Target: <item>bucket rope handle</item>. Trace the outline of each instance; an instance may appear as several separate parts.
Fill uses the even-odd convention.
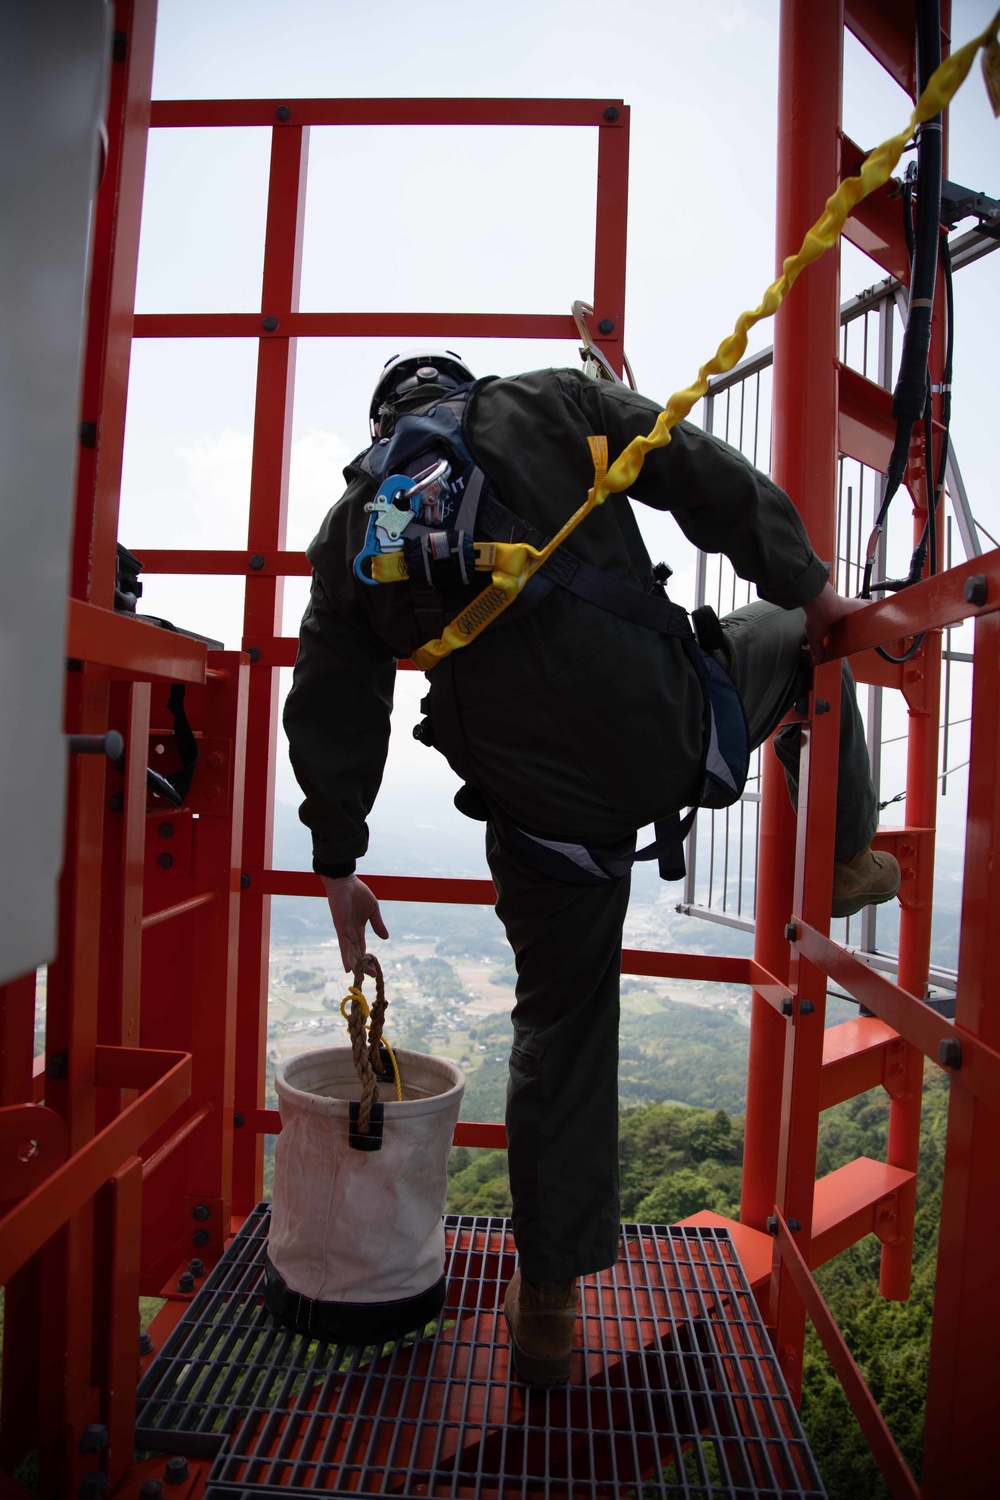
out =
[[[384,1046],[390,1060],[395,1080],[397,1100],[403,1099],[400,1075],[394,1052],[384,1040],[382,1034],[387,1005],[383,972],[375,954],[365,954],[354,973],[354,983],[341,1004],[341,1012],[347,1021],[354,1063],[362,1088],[357,1125],[358,1134],[367,1135],[369,1130],[371,1107],[379,1098],[378,1080],[386,1076],[379,1049]],[[373,972],[376,983],[376,999],[370,1008],[362,992],[362,985],[366,972]],[[350,1013],[345,1009],[350,1003]]]

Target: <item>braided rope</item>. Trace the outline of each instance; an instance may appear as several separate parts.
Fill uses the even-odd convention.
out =
[[[341,1011],[347,1020],[354,1065],[361,1084],[361,1098],[359,1106],[357,1129],[359,1134],[366,1135],[369,1130],[372,1105],[379,1100],[378,1080],[388,1077],[381,1058],[382,1034],[387,1004],[383,973],[377,957],[366,953],[354,973],[354,981],[348,995],[341,1004]],[[373,972],[376,983],[376,998],[373,1005],[369,1006],[361,990],[366,972]],[[398,1069],[391,1049],[385,1044],[393,1067],[397,1098],[403,1098]],[[345,1009],[350,1000],[349,1014]]]

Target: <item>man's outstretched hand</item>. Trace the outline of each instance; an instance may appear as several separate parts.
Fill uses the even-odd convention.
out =
[[[865,607],[872,601],[841,596],[828,581],[820,594],[803,606],[805,615],[807,639],[814,660],[822,660],[824,653],[824,641],[835,625],[847,615]]]
[[[345,972],[353,974],[361,964],[367,951],[366,928],[369,921],[374,932],[384,940],[389,936],[376,897],[356,874],[339,878],[321,877],[326,893],[339,944]]]

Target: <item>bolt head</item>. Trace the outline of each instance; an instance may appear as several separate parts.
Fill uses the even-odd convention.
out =
[[[175,829],[173,823],[168,821],[164,821],[159,824],[157,830],[158,834],[161,838],[168,839],[174,836]]]
[[[240,875],[240,889],[244,890],[249,888],[251,884],[251,876],[245,872]]]
[[[195,1291],[195,1283],[193,1275],[188,1271],[184,1271],[180,1277],[177,1286],[178,1291],[184,1293]]]
[[[962,1064],[962,1049],[961,1042],[956,1038],[945,1038],[939,1043],[938,1054],[939,1061],[944,1068],[954,1071],[960,1070]]]
[[[620,118],[620,112],[617,106],[613,105],[608,105],[603,112],[603,118],[609,123],[614,123]]]
[[[988,600],[989,590],[988,581],[985,575],[972,575],[966,581],[964,587],[964,597],[966,602],[978,606],[984,605]]]
[[[80,1452],[85,1453],[100,1453],[107,1447],[109,1435],[107,1427],[102,1424],[89,1424],[82,1433],[80,1443]]]
[[[601,334],[606,336],[613,333],[615,325],[613,320],[609,318],[602,318],[598,324],[598,330]]]
[[[192,1243],[197,1247],[204,1247],[210,1243],[211,1236],[207,1230],[200,1229],[193,1232],[192,1237]]]
[[[161,1482],[155,1479],[148,1479],[141,1485],[139,1493],[141,1500],[161,1500],[163,1493],[163,1488]]]
[[[183,1455],[175,1455],[167,1460],[165,1475],[165,1482],[167,1486],[183,1484],[189,1477],[190,1472],[187,1460]]]
[[[145,1356],[153,1352],[155,1346],[151,1337],[147,1331],[143,1331],[140,1335],[139,1342],[139,1346],[140,1354]]]
[[[174,861],[173,856],[167,852],[162,852],[157,857],[156,863],[159,868],[166,870],[172,868]]]
[[[259,571],[265,567],[265,558],[260,553],[256,553],[251,556],[249,563],[250,568],[255,571]],[[271,319],[266,319],[265,326],[269,322],[274,323],[277,327],[277,320]]]
[[[276,109],[275,113],[276,119],[282,122],[288,121],[291,117],[291,109],[286,105],[279,105]]]
[[[201,1222],[205,1222],[209,1220],[211,1216],[211,1211],[207,1204],[196,1204],[191,1211],[194,1219]]]
[[[793,1014],[794,1007],[791,999],[786,998],[781,1001],[781,1012],[784,1016],[789,1017]]]
[[[789,943],[793,943],[797,941],[797,927],[795,923],[789,923],[785,925],[784,936]]]
[[[262,326],[265,332],[276,332],[279,326],[279,320],[273,316],[268,316],[263,318],[262,322]]]

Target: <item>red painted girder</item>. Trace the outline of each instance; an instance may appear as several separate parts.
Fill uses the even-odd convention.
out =
[[[68,658],[115,668],[127,673],[131,680],[163,680],[168,682],[201,683],[205,680],[207,650],[204,643],[77,599],[70,599],[66,651]]]
[[[147,574],[159,573],[181,575],[238,575],[254,577],[308,576],[311,572],[311,566],[304,552],[275,550],[263,554],[245,550],[179,550],[143,549],[143,572]],[[252,557],[260,560],[255,566],[251,561]]]
[[[298,648],[298,637],[267,637],[261,638],[255,635],[244,635],[241,649],[247,653],[257,652],[251,664],[258,668],[290,667],[295,665]]]
[[[279,97],[272,99],[228,100],[160,100],[152,102],[150,123],[153,128],[259,126],[276,127],[278,107],[291,111],[285,123],[291,128],[307,125],[496,125],[595,126],[605,130],[623,130],[630,110],[618,99],[357,98],[301,99]],[[612,106],[618,110],[618,119],[607,122],[603,113]]]
[[[933,902],[933,885],[935,829],[908,827],[899,828],[881,827],[872,842],[873,849],[892,854],[900,865],[901,877],[898,900],[904,910],[929,912]]]
[[[843,1389],[895,1500],[919,1500],[919,1492],[872,1396],[820,1292],[780,1210],[776,1210],[778,1252],[825,1348]]]
[[[864,1157],[860,1157],[815,1182],[813,1211],[813,1234],[808,1249],[808,1261],[812,1268],[820,1266],[868,1234],[876,1231],[878,1207],[881,1201],[899,1192],[915,1180],[915,1173]]]
[[[852,614],[834,628],[828,639],[826,660],[851,655],[876,645],[889,645],[905,637],[990,613],[1000,608],[1000,548],[966,562]],[[986,602],[981,605],[970,603],[964,596],[966,582],[979,576],[985,580]]]
[[[939,1053],[942,1045],[958,1042],[961,1050],[960,1063],[961,1083],[967,1091],[993,1109],[1000,1094],[1000,1054],[960,1024],[951,1022],[832,941],[827,939],[796,917],[796,946],[799,952],[893,1028],[900,1036],[936,1063],[942,1062]]]
[[[29,974],[17,978],[0,987],[0,1104],[7,1105],[31,1101],[33,1096],[33,1078],[32,1057],[34,1041],[36,975],[33,969]]]
[[[622,972],[629,974],[676,978],[716,980],[720,982],[750,985],[755,984],[757,973],[764,974],[750,959],[744,958],[631,949],[622,949]]]
[[[895,439],[896,424],[891,411],[892,395],[890,391],[865,377],[849,366],[838,362],[838,383],[839,417],[838,440],[840,452],[881,472],[887,468]]]
[[[889,1060],[888,1051],[899,1039],[890,1026],[875,1017],[859,1017],[834,1027],[827,1028],[824,1035],[823,1060],[819,1106],[821,1111],[884,1083]]]
[[[495,904],[496,896],[492,882],[487,880],[369,875],[365,873],[364,880],[380,900],[390,900],[464,904]],[[251,888],[269,895],[325,896],[319,875],[308,872],[258,870],[250,872]]]
[[[892,277],[906,285],[909,280],[909,262],[904,235],[901,202],[893,197],[893,179],[871,193],[854,207],[845,225],[844,237],[869,257]],[[845,135],[840,135],[840,175],[842,180],[856,176],[867,152]]]
[[[279,341],[292,337],[448,338],[580,339],[572,316],[532,314],[487,314],[452,312],[389,313],[288,312],[279,308],[280,317],[278,329],[264,332],[261,313],[210,313],[142,314],[135,316],[133,335],[138,338],[259,338],[263,341]]]
[[[997,1128],[1000,1091],[994,1086],[991,1098],[973,1090],[965,1065],[951,1080],[927,1393],[923,1479],[927,1500],[950,1500],[951,1496],[987,1495],[996,1488],[997,1414],[996,1370],[997,1330],[1000,1325],[1000,1279],[997,1275],[997,1246],[1000,1241],[1000,1132]],[[1000,919],[1000,617],[976,622],[968,804],[955,1027],[962,1034],[964,1050],[971,1032],[1000,1052],[1000,1016],[996,1002],[996,948]]]
[[[903,664],[886,662],[874,649],[866,649],[851,656],[851,668],[856,682],[901,691],[903,686]],[[894,654],[901,655],[901,649],[898,644],[893,646]]]
[[[0,1220],[0,1281],[1,1285],[55,1234],[139,1148],[190,1094],[192,1066],[189,1053],[157,1054],[174,1059],[172,1065],[107,1127],[93,1137]],[[138,1052],[142,1049],[98,1048],[98,1053]],[[137,1074],[130,1068],[118,1076],[112,1066],[112,1076],[134,1079]]]

